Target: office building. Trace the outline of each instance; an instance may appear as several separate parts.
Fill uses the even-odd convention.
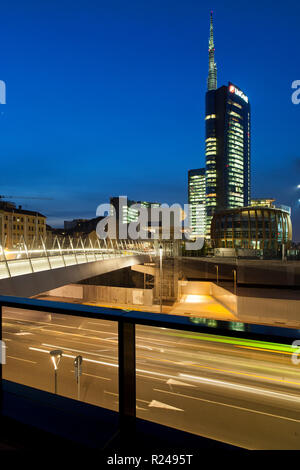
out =
[[[188,191],[189,213],[189,223],[191,231],[191,236],[194,238],[205,235],[205,221],[206,217],[205,206],[206,195],[205,172],[205,168],[189,170],[188,175]]]
[[[110,197],[110,204],[114,208],[117,220],[121,220],[123,224],[127,224],[137,221],[139,213],[138,208],[132,206],[137,205],[149,209],[149,217],[150,215],[150,209],[156,207],[160,207],[160,203],[155,202],[137,201],[130,200],[125,196],[121,196],[119,197]]]
[[[211,17],[209,48],[209,61],[208,88],[206,93],[205,126],[206,186],[206,237],[210,238],[210,224],[215,211],[238,207],[248,206],[250,202],[250,107],[249,100],[242,90],[231,82],[217,89],[216,67],[214,61],[213,25]]]

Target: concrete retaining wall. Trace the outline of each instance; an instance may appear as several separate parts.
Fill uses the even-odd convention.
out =
[[[211,296],[221,304],[225,307],[229,309],[232,313],[236,314],[237,310],[237,300],[235,295],[223,288],[211,282],[201,281],[179,281],[179,298],[183,295],[207,295]]]
[[[127,288],[107,286],[86,285],[70,284],[47,292],[48,295],[58,297],[75,298],[81,300],[84,302],[102,302],[139,305],[153,305],[153,289],[143,289]]]
[[[229,291],[219,286],[212,282],[192,281],[179,281],[179,288],[180,296],[189,294],[202,295],[210,295],[221,304],[234,314],[241,322],[275,324],[286,326],[291,326],[300,328],[300,297],[295,291],[294,298],[280,298],[277,291],[277,297],[268,289],[260,293],[260,297],[253,295],[250,289],[249,295],[240,295],[236,296]],[[282,291],[282,297],[285,294]]]
[[[62,297],[78,299],[83,299],[83,287],[82,285],[74,284],[71,284],[64,286],[48,291],[48,294],[52,296],[58,297]]]
[[[276,323],[283,326],[293,326],[299,328],[300,326],[300,300],[288,299],[290,300],[283,299],[248,297],[238,296],[237,305],[237,315],[239,320],[243,322],[260,323],[264,323],[271,324]]]

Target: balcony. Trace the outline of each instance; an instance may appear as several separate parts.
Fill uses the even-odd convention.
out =
[[[259,370],[260,364],[254,354],[261,355],[272,362],[275,350],[288,356],[291,350],[291,337],[279,335],[278,327],[265,333],[249,331],[246,324],[227,322],[206,322],[180,316],[108,309],[81,305],[2,296],[0,300],[5,362],[1,368],[2,400],[2,420],[7,421],[15,436],[31,433],[44,443],[44,436],[50,436],[57,445],[101,450],[102,455],[110,455],[115,451],[147,455],[154,450],[162,452],[180,451],[192,454],[201,449],[237,449],[266,448],[283,445],[286,449],[298,445],[293,430],[295,418],[288,421],[284,437],[277,425],[279,414],[277,401],[272,401],[273,413],[269,412],[270,400],[289,401],[287,414],[300,413],[294,402],[299,384],[298,369],[287,362],[268,377]],[[269,425],[270,416],[275,423],[270,436],[259,435],[261,429]],[[290,379],[285,382],[281,380],[283,366]],[[253,398],[259,397],[258,409],[249,404]],[[81,367],[77,367],[79,356],[82,360]],[[209,365],[205,357],[210,350]]]

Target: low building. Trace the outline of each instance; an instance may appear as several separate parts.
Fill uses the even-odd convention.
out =
[[[290,248],[292,237],[292,227],[289,208],[277,207],[273,206],[251,206],[225,210],[216,212],[213,217],[211,227],[211,235],[213,247],[217,249],[225,248],[251,250],[268,250],[274,252],[281,251],[283,247]]]
[[[74,229],[75,227],[79,227],[89,221],[88,219],[74,219],[70,221],[69,220],[65,221],[64,222],[64,230],[66,230],[66,231]]]
[[[28,246],[36,240],[40,240],[41,236],[45,237],[46,233],[46,217],[38,212],[22,209],[22,206],[17,206],[12,202],[0,201],[0,242],[3,247],[8,249],[20,247],[25,242]]]
[[[252,206],[269,207],[275,207],[274,203],[275,201],[275,199],[271,198],[252,198],[250,202],[251,207]]]

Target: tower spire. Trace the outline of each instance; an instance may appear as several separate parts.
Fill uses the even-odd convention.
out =
[[[207,87],[208,91],[211,90],[215,90],[217,87],[217,67],[214,58],[214,50],[215,52],[214,45],[213,17],[213,13],[211,10],[210,19],[210,27],[209,48],[209,69],[207,83]]]

